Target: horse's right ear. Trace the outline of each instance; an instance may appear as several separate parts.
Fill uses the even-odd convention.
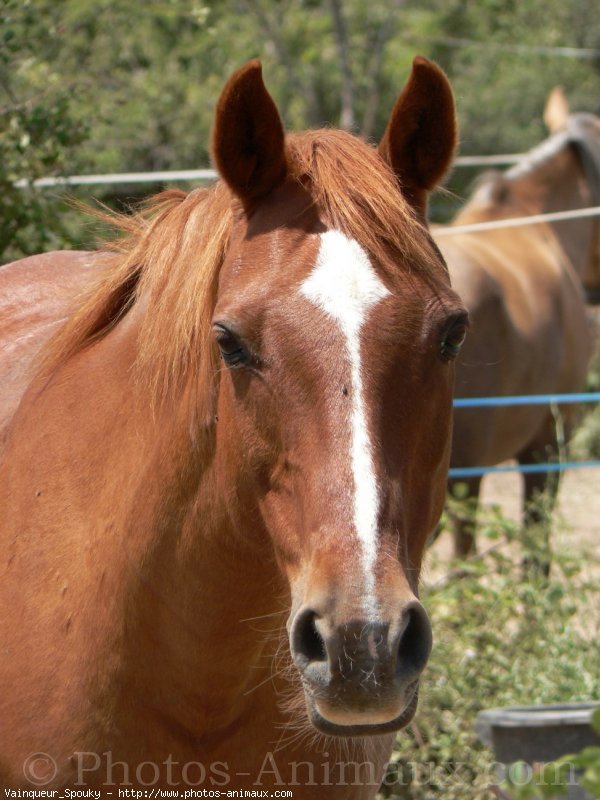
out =
[[[568,122],[569,112],[569,105],[563,90],[562,86],[555,86],[551,91],[547,99],[543,115],[544,121],[549,132],[553,134],[566,129]]]
[[[284,180],[287,170],[284,140],[284,130],[276,105],[266,89],[262,79],[262,69],[259,61],[255,60],[248,63],[233,74],[225,86],[217,103],[212,140],[212,150],[214,161],[221,176],[242,202],[248,211],[254,202],[267,194]]]

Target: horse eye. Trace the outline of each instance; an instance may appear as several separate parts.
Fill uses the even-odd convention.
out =
[[[469,325],[468,315],[464,313],[453,319],[449,326],[445,330],[441,343],[440,352],[441,356],[444,361],[451,361],[457,357],[464,342],[466,337]]]
[[[243,366],[248,363],[250,359],[250,355],[237,335],[221,324],[215,324],[214,329],[216,341],[220,349],[222,358],[227,365],[233,367]]]

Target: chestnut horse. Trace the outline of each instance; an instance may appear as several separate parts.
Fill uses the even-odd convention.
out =
[[[0,456],[0,530],[3,554],[0,587],[0,783],[4,788],[133,786],[272,791],[290,787],[298,798],[374,798],[389,758],[394,736],[415,714],[419,679],[431,650],[431,626],[416,594],[423,549],[443,507],[450,449],[454,360],[465,333],[466,314],[425,224],[426,197],[450,164],[456,142],[452,92],[440,68],[418,57],[377,151],[349,134],[329,129],[285,136],[279,114],[263,83],[258,61],[233,74],[217,104],[212,151],[222,179],[209,190],[165,193],[145,212],[118,222],[128,235],[97,254],[59,253],[26,259],[1,268],[3,429]]]
[[[600,298],[600,221],[596,216],[572,220],[465,233],[441,228],[433,233],[449,266],[453,284],[468,308],[476,335],[469,338],[457,364],[456,397],[475,397],[579,392],[583,388],[591,351],[591,332],[585,315],[584,288],[590,300]],[[550,95],[544,115],[552,135],[506,172],[484,175],[470,200],[455,218],[452,226],[575,209],[600,204],[600,120],[589,114],[569,114],[563,94],[556,89]],[[552,461],[558,454],[557,425],[549,406],[463,408],[455,411],[451,467],[487,467],[515,457],[520,464]],[[543,522],[547,537],[547,518],[540,506],[540,493],[548,489],[550,508],[558,487],[557,472],[525,473],[524,526]],[[473,523],[468,514],[454,519],[455,553],[462,557],[474,547]],[[467,483],[469,497],[476,499],[480,490],[481,475],[449,481],[452,492],[456,483]],[[573,426],[574,406],[561,407],[566,435]]]

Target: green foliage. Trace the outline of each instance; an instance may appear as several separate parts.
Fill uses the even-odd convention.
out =
[[[596,404],[591,407],[587,407],[583,413],[581,421],[569,445],[570,452],[573,458],[581,460],[592,459],[600,459],[600,404]],[[598,341],[595,354],[590,365],[586,385],[586,392],[600,392],[600,341]]]
[[[564,763],[570,761],[575,767],[582,770],[582,774],[580,780],[581,785],[589,791],[595,798],[600,798],[600,747],[596,746],[591,746],[583,749],[580,753],[566,756],[560,760]],[[596,732],[600,733],[600,708],[594,712],[592,719],[592,725]]]
[[[519,153],[535,145],[547,136],[543,120],[543,109],[550,90],[555,85],[563,85],[573,110],[598,111],[598,59],[562,55],[552,49],[564,47],[597,49],[600,41],[600,20],[594,0],[568,0],[564,2],[487,0],[475,3],[462,0],[428,0],[426,6],[434,20],[428,53],[446,69],[453,85],[462,135],[462,151],[466,154]],[[457,195],[453,206],[446,204],[438,209],[444,216],[460,207],[473,179],[482,169],[457,169],[448,186]]]
[[[38,5],[24,0],[4,0],[0,9],[0,96],[5,101],[0,106],[0,254],[5,259],[46,249],[64,243],[69,237],[63,212],[50,194],[32,188],[30,182],[39,177],[71,171],[77,165],[69,158],[72,149],[83,142],[87,134],[86,122],[76,119],[72,111],[73,95],[46,63],[39,60],[39,51],[48,47],[50,34],[40,16]],[[25,188],[16,188],[14,183],[23,178],[30,184]]]
[[[451,0],[277,0],[152,0],[143,4],[111,0],[0,0],[0,260],[58,245],[80,244],[88,235],[65,209],[62,191],[13,190],[14,179],[32,180],[43,175],[206,167],[213,108],[226,76],[252,56],[263,59],[266,80],[290,129],[342,122],[374,140],[381,136],[390,109],[408,73],[413,54],[419,52],[437,59],[448,70],[455,90],[465,153],[521,151],[543,139],[542,106],[551,87],[562,82],[574,108],[595,111],[600,90],[599,60],[561,56],[543,47],[599,47],[600,20],[593,0],[533,0],[529,3]],[[445,218],[461,203],[473,173],[459,169],[449,184],[457,199],[440,194],[431,207],[436,218]],[[129,187],[93,189],[105,203],[121,205],[161,186]]]
[[[587,413],[573,438],[571,449],[574,457],[582,460],[589,459],[600,459],[600,406],[595,406],[592,410]]]
[[[502,784],[503,796],[508,800],[522,800],[548,798],[548,800],[555,800],[567,792],[569,786],[575,779],[570,765],[564,765],[566,769],[555,763],[547,764],[536,764],[532,766],[523,762],[517,762],[510,767],[508,777]]]
[[[478,741],[473,727],[478,712],[484,708],[541,703],[575,702],[600,696],[600,653],[600,587],[580,573],[581,553],[555,553],[551,578],[523,578],[519,551],[515,559],[511,541],[517,530],[495,509],[488,520],[482,520],[478,534],[480,542],[490,531],[494,535],[481,545],[483,554],[459,566],[430,587],[423,598],[433,622],[435,639],[433,654],[423,680],[419,709],[414,722],[398,737],[394,760],[379,797],[397,800],[427,800],[437,796],[449,800],[486,800],[500,796],[492,788],[498,781],[493,754]]]

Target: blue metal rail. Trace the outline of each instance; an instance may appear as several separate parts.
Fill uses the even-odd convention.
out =
[[[600,401],[600,392],[593,392],[591,393],[563,394],[529,395],[519,396],[505,396],[470,398],[456,398],[453,402],[454,408],[488,407],[493,406],[516,406],[535,405],[581,403],[596,402]]]
[[[470,408],[520,406],[533,405],[587,403],[600,401],[600,391],[590,393],[538,395],[516,396],[505,396],[478,398],[456,398],[453,404],[455,408]],[[582,462],[552,462],[532,464],[450,468],[449,473],[449,478],[460,478],[479,477],[489,473],[497,473],[518,472],[524,474],[558,472],[570,469],[600,467],[600,459]]]

